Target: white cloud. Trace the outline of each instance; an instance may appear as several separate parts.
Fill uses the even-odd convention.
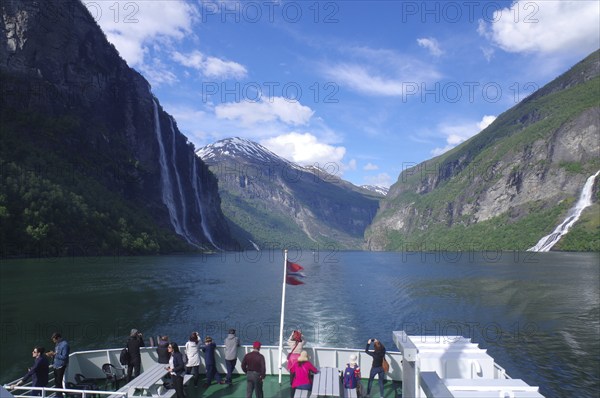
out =
[[[385,96],[403,96],[406,89],[413,90],[415,86],[420,87],[421,82],[430,82],[438,79],[442,76],[435,68],[428,64],[406,55],[402,55],[393,51],[382,49],[373,49],[363,47],[347,49],[343,55],[354,60],[332,64],[326,64],[320,69],[323,74],[337,84],[368,95]]]
[[[550,54],[565,53],[577,55],[586,55],[600,47],[600,3],[596,1],[581,1],[547,0],[536,2],[520,0],[513,3],[510,8],[506,8],[496,11],[490,26],[481,22],[478,29],[479,33],[488,38],[505,51],[516,53],[533,53]]]
[[[379,173],[379,174],[372,176],[365,176],[364,179],[366,185],[370,185],[386,187],[389,188],[393,182],[391,177],[389,174],[385,173]]]
[[[148,80],[153,87],[156,87],[165,84],[172,85],[179,81],[176,75],[167,68],[162,62],[159,58],[154,58],[150,64],[144,64],[139,66],[139,70],[143,73],[144,77]]]
[[[189,67],[200,71],[204,76],[214,78],[244,78],[247,74],[247,69],[241,64],[231,61],[227,61],[211,56],[206,56],[199,51],[196,50],[187,54],[183,54],[179,52],[175,52],[172,54],[172,58],[183,66]]]
[[[115,45],[120,54],[127,62],[129,66],[134,67],[144,64],[144,55],[148,50],[147,46],[160,38],[166,40],[179,40],[192,33],[192,23],[198,18],[198,12],[194,5],[185,1],[153,1],[123,2],[83,1],[87,8],[100,26],[110,42]]]
[[[263,140],[260,143],[268,149],[282,157],[299,164],[304,165],[316,165],[329,171],[335,170],[334,174],[339,175],[345,167],[342,162],[346,149],[342,146],[336,146],[325,143],[319,141],[317,137],[309,133],[301,133],[294,132]]]
[[[444,123],[439,125],[438,129],[446,138],[446,146],[442,148],[436,148],[431,151],[432,155],[437,156],[444,153],[465,141],[480,132],[492,123],[497,118],[494,116],[486,115],[479,121],[469,121],[457,124],[452,124]]]
[[[363,168],[363,170],[368,171],[378,170],[379,168],[378,166],[369,162]]]
[[[427,49],[431,55],[437,57],[441,56],[444,52],[441,48],[440,49],[439,42],[434,38],[418,38],[417,41],[418,45],[422,47]]]
[[[490,62],[493,57],[495,53],[495,51],[493,48],[489,47],[482,47],[480,48],[487,62]]]
[[[257,123],[280,121],[288,125],[306,125],[310,120],[314,112],[311,108],[302,105],[296,101],[291,101],[282,97],[273,97],[255,102],[245,101],[233,103],[220,104],[215,107],[215,113],[218,119],[239,120],[244,126],[253,125]]]

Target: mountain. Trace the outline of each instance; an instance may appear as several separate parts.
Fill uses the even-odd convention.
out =
[[[402,172],[382,203],[374,221],[365,234],[371,250],[523,250],[533,246],[565,219],[569,210],[580,194],[587,178],[600,169],[600,52],[596,51],[568,71],[501,115],[489,126],[477,135],[448,152]],[[593,197],[596,204],[585,210],[579,223],[555,248],[563,250],[600,250],[600,209],[598,203],[598,183],[596,179]]]
[[[386,196],[389,190],[389,188],[381,186],[371,185],[361,185],[361,188],[365,189],[380,195],[385,196]]]
[[[257,143],[239,138],[228,138],[199,149],[197,153],[218,178],[223,211],[230,221],[230,227],[237,239],[246,243],[242,248],[252,248],[256,245],[261,248],[281,247],[296,248],[355,249],[362,248],[364,232],[376,213],[381,196],[356,186],[317,167],[303,167],[283,159]]]
[[[0,161],[2,168],[1,178],[0,209],[2,252],[10,256],[162,253],[185,250],[211,250],[233,246],[220,205],[216,178],[195,154],[195,148],[180,132],[175,121],[161,107],[148,82],[122,59],[81,2],[57,0],[43,1],[3,0],[1,4],[0,65],[1,86]]]

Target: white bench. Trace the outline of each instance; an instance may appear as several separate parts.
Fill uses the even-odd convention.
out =
[[[327,367],[320,368],[318,373],[314,375],[312,390],[312,395],[315,397],[322,396],[326,396],[340,397],[340,378],[337,368]]]
[[[295,391],[294,398],[309,398],[310,394],[311,393],[307,390],[298,390],[298,389]]]
[[[343,390],[345,398],[358,398],[357,390],[355,387],[354,389],[344,388]]]
[[[146,395],[166,397],[164,394],[160,394],[158,390],[161,385],[159,382],[161,382],[163,377],[167,374],[164,364],[155,364],[145,370],[141,374],[119,389],[118,392],[126,392],[130,396],[134,394],[135,390],[143,390],[149,394]],[[119,398],[122,396],[114,394],[116,395],[111,395],[107,398]],[[169,398],[173,395],[171,394],[166,398]]]

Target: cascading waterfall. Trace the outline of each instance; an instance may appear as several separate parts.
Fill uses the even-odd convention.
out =
[[[189,238],[184,232],[180,224],[179,219],[175,205],[173,195],[173,188],[168,168],[166,153],[163,142],[162,131],[161,131],[158,107],[155,99],[153,98],[153,105],[155,124],[155,131],[159,147],[159,159],[161,170],[161,182],[162,200],[168,210],[171,223],[177,234],[185,238],[188,243],[192,243]]]
[[[583,188],[579,199],[573,208],[569,212],[565,220],[559,225],[556,228],[552,233],[540,239],[536,245],[527,251],[544,252],[548,252],[563,236],[567,234],[570,228],[579,218],[583,210],[592,204],[592,190],[596,177],[600,174],[600,170],[588,178]]]
[[[173,120],[172,117],[169,117],[170,125],[172,136],[172,152],[171,163],[173,167],[174,173],[179,194],[181,208],[182,210],[182,227],[185,233],[186,238],[188,242],[194,240],[193,235],[189,232],[188,227],[188,213],[184,195],[180,176],[178,171],[176,159],[176,136],[173,124]]]
[[[192,152],[191,166],[192,186],[194,190],[195,194],[195,201],[196,205],[201,217],[201,227],[204,234],[211,244],[218,250],[223,250],[219,247],[218,247],[214,241],[206,223],[206,217],[203,204],[200,198],[200,189],[198,185],[197,161],[194,154]]]

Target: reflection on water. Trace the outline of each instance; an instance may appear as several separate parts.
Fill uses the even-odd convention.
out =
[[[533,253],[410,253],[330,252],[326,253],[296,253],[292,260],[305,267],[305,286],[287,286],[285,339],[294,328],[302,328],[309,342],[314,345],[363,348],[367,338],[379,338],[388,349],[394,350],[390,331],[404,329],[411,334],[461,335],[472,338],[490,353],[512,376],[539,386],[546,397],[597,397],[600,392],[600,342],[600,268],[598,254]],[[184,342],[193,330],[212,336],[221,343],[230,327],[235,327],[244,344],[257,340],[270,345],[278,344],[283,257],[278,251],[191,256],[4,261],[0,267],[0,338],[1,383],[20,376],[30,363],[30,347],[39,344],[51,348],[49,337],[54,330],[61,330],[75,350],[122,346],[130,329],[136,327],[149,337],[167,333],[174,341]]]

